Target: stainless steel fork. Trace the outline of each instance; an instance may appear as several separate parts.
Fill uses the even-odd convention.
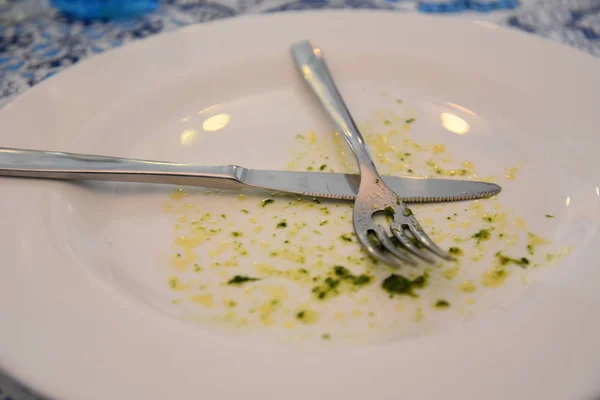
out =
[[[361,180],[353,211],[353,225],[358,241],[371,256],[391,266],[400,266],[404,263],[417,264],[410,254],[430,263],[435,261],[423,248],[447,260],[453,259],[447,253],[433,242],[420,225],[410,209],[406,207],[402,199],[383,182],[368,150],[366,142],[356,125],[340,94],[326,65],[322,51],[317,45],[309,41],[303,41],[291,45],[291,52],[300,73],[319,99],[335,126],[344,136],[355,156],[358,164]],[[390,226],[391,236],[384,227],[374,221],[374,215],[381,212],[393,218]],[[397,239],[399,246],[393,239]]]

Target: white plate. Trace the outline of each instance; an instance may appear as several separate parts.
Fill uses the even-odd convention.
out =
[[[350,231],[348,206],[330,205],[331,215],[307,204],[286,215],[289,227],[276,229],[284,199],[262,208],[259,197],[193,194],[180,200],[169,195],[172,188],[1,179],[2,203],[0,306],[0,366],[19,380],[55,399],[213,399],[308,398],[583,399],[600,394],[599,253],[599,225],[597,96],[600,91],[600,62],[584,54],[543,40],[482,23],[374,12],[321,12],[249,17],[187,28],[109,52],[46,81],[8,105],[0,114],[2,145],[208,164],[239,164],[247,167],[284,168],[297,155],[296,169],[331,156],[328,167],[343,168],[342,159],[322,144],[331,141],[330,126],[295,72],[288,50],[291,42],[311,37],[323,47],[330,67],[357,120],[364,122],[367,133],[397,131],[396,139],[409,136],[427,146],[442,142],[455,156],[451,159],[401,140],[397,149],[411,148],[421,158],[413,164],[427,174],[423,161],[429,157],[451,166],[469,158],[481,174],[495,176],[505,189],[498,198],[475,203],[416,207],[417,216],[428,226],[466,238],[485,226],[484,213],[497,203],[508,219],[481,245],[489,257],[473,262],[475,239],[462,244],[466,253],[459,271],[432,268],[430,285],[416,298],[385,296],[378,285],[390,271],[382,267],[370,270],[377,282],[355,293],[346,293],[322,303],[311,298],[310,286],[279,276],[237,287],[222,284],[235,273],[259,275],[251,262],[270,262],[281,270],[294,265],[296,254],[269,259],[298,222],[310,225],[330,217],[331,226],[298,241],[307,248],[305,269],[317,275],[357,249],[355,244],[343,244],[338,234]],[[239,267],[210,266],[224,251],[200,258],[202,272],[176,270],[170,258],[184,251],[172,245],[175,237],[190,228],[190,221],[180,221],[181,231],[174,230],[182,203],[213,213],[211,221],[226,211],[227,221],[214,222],[227,238],[233,230],[242,231],[251,255],[238,257]],[[571,252],[555,266],[506,267],[510,275],[501,287],[485,288],[483,274],[497,263],[493,253],[499,247],[515,258],[527,255],[524,243],[498,236],[503,230],[521,237],[531,230],[552,241],[530,256],[532,264],[544,263],[543,254],[571,245]],[[228,310],[220,296],[239,296],[237,310],[260,301],[280,300],[271,308],[263,303],[253,314]],[[296,318],[299,308],[306,304],[320,316],[315,324],[304,324]],[[234,330],[214,320],[214,314],[235,321],[250,320]],[[473,279],[478,290],[470,294],[457,289],[464,279]],[[325,252],[320,266],[317,244],[327,246],[337,239],[335,252]],[[179,277],[188,290],[173,291],[168,278]],[[446,311],[430,307],[440,297],[452,303]],[[194,254],[209,251],[218,239],[193,249]],[[253,224],[239,208],[247,208],[263,227]],[[452,236],[439,237],[443,245],[452,246]],[[248,241],[264,238],[270,249]],[[306,132],[315,131],[317,146]],[[474,213],[474,222],[462,221]],[[363,265],[347,267],[360,272]],[[403,274],[423,273],[421,268]]]

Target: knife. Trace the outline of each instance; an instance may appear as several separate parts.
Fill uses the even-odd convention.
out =
[[[356,196],[360,176],[354,174],[315,172],[275,171],[249,169],[234,165],[220,166],[206,166],[81,154],[6,148],[0,148],[0,176],[72,180],[91,180],[148,183],[206,187],[224,189],[256,188],[323,198],[353,200]],[[493,183],[463,180],[383,176],[382,178],[405,202],[441,202],[477,199],[490,197],[500,192],[501,187]]]

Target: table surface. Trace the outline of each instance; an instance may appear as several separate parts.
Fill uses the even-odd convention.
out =
[[[418,12],[418,3],[412,0],[389,2],[382,0],[211,0],[165,0],[157,11],[133,21],[107,22],[84,22],[67,17],[49,8],[44,8],[28,19],[0,24],[0,107],[39,82],[84,59],[136,40],[176,29],[182,26],[254,13],[271,12],[281,12],[310,9],[387,9],[391,12]],[[487,21],[546,37],[581,50],[600,57],[600,0],[522,0],[516,8],[480,13],[469,10],[451,14],[455,18]],[[0,373],[0,400],[40,400],[21,385]]]

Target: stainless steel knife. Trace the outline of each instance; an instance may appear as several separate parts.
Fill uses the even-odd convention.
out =
[[[69,153],[5,148],[0,148],[0,176],[72,180],[91,180],[148,183],[228,189],[255,188],[326,198],[353,200],[356,196],[359,180],[359,175],[350,174],[319,172],[296,172],[247,169],[239,166],[199,166],[195,165]],[[469,200],[489,197],[500,192],[501,187],[493,183],[463,180],[383,176],[383,180],[406,202],[440,202]]]

